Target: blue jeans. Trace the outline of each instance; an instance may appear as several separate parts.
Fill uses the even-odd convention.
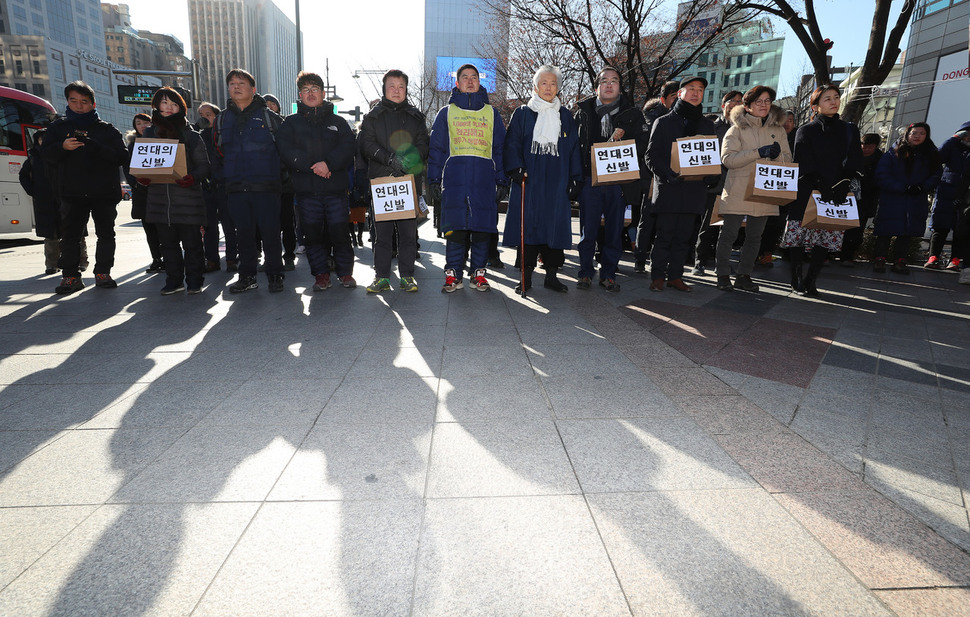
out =
[[[490,232],[475,232],[462,230],[450,232],[446,239],[446,260],[445,269],[454,269],[456,277],[461,281],[464,269],[466,252],[466,240],[470,235],[471,241],[471,271],[486,268],[488,259],[490,236]]]
[[[301,194],[295,198],[305,242],[306,254],[313,276],[330,273],[328,258],[332,253],[338,277],[353,275],[354,255],[350,239],[349,216],[349,199],[343,195]]]
[[[601,252],[600,280],[615,279],[619,260],[622,253],[622,236],[625,208],[620,185],[592,187],[591,178],[587,177],[579,197],[580,209],[580,228],[581,238],[578,246],[580,261],[580,268],[578,276],[592,278],[595,273],[594,258],[595,244],[601,220],[605,216],[604,237]]]
[[[280,194],[276,192],[231,192],[228,196],[229,211],[236,226],[238,246],[240,259],[239,276],[256,276],[258,258],[256,244],[256,231],[261,235],[267,276],[283,275],[282,249],[280,239]]]

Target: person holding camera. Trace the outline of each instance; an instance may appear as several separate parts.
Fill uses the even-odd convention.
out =
[[[96,286],[103,288],[114,288],[118,286],[109,274],[114,263],[116,206],[121,199],[120,168],[126,161],[128,153],[121,134],[112,124],[101,121],[95,108],[94,90],[82,81],[76,81],[67,85],[64,91],[67,102],[66,116],[53,122],[47,130],[47,136],[40,150],[41,156],[52,166],[61,204],[61,252],[60,265],[64,277],[54,291],[59,294],[69,294],[83,289],[80,272],[81,245],[89,217],[94,219],[97,241],[94,270]]]

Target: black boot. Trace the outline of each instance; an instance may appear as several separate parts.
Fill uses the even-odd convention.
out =
[[[546,288],[557,292],[564,293],[568,292],[568,288],[566,285],[559,281],[556,275],[559,268],[547,267],[543,286]]]
[[[526,292],[530,290],[532,286],[532,282],[533,268],[527,268],[524,273],[525,290]],[[515,293],[522,295],[524,295],[522,288],[522,281],[520,280],[519,284],[515,288]]]
[[[812,297],[819,298],[820,294],[816,286],[817,278],[826,260],[828,251],[823,247],[814,247],[812,251],[808,271],[804,280],[804,295],[807,297]]]
[[[791,282],[792,291],[796,293],[801,293],[804,289],[802,274],[802,268],[804,253],[804,248],[800,247],[791,247],[790,252]]]

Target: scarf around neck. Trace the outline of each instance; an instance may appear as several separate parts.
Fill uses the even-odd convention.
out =
[[[160,138],[171,139],[182,139],[182,132],[186,125],[185,111],[180,111],[167,117],[162,115],[158,110],[153,110],[152,117],[152,125],[155,129],[155,136]]]
[[[693,105],[682,99],[677,99],[672,107],[672,111],[684,118],[687,135],[697,135],[698,127],[700,121],[703,117],[702,107]]]
[[[530,151],[534,154],[558,156],[558,141],[561,128],[560,108],[562,104],[557,96],[551,102],[547,102],[534,94],[527,103],[528,108],[536,112],[538,116],[533,131],[533,139]]]
[[[605,104],[600,101],[599,97],[596,98],[596,113],[600,118],[602,135],[607,139],[611,139],[613,132],[612,117],[618,113],[620,101],[619,97],[613,102],[609,104]]]
[[[67,108],[65,116],[68,120],[81,127],[93,125],[100,120],[96,109],[93,109],[89,112],[83,114],[79,114],[73,111],[69,108]]]

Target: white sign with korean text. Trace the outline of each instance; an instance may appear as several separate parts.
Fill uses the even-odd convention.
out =
[[[797,192],[797,186],[798,170],[797,166],[788,166],[774,165],[767,163],[757,163],[755,168],[754,181],[754,188],[765,191],[776,191]]]
[[[633,140],[625,142],[594,144],[594,157],[597,175],[602,178],[617,174],[621,174],[634,172],[638,174],[639,168],[636,146]]]
[[[678,159],[681,171],[691,168],[721,165],[720,153],[716,137],[705,137],[695,138],[683,138],[677,140]]]
[[[416,208],[417,198],[412,174],[401,177],[390,177],[378,178],[371,180],[371,188],[375,220],[390,220],[416,218]]]
[[[175,167],[178,144],[177,140],[167,140],[158,142],[138,140],[136,142],[130,165],[130,169],[147,169],[170,168]]]

